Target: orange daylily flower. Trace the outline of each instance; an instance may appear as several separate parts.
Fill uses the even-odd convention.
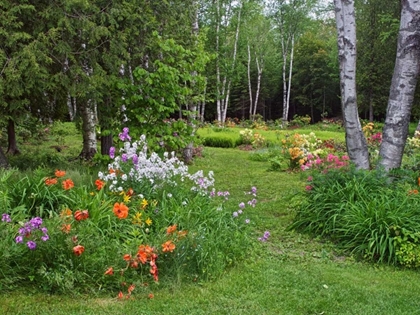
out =
[[[127,218],[129,209],[125,204],[121,202],[122,203],[115,203],[113,209],[114,214],[120,219],[124,219]]]
[[[418,184],[420,187],[420,176],[418,179]]]
[[[71,225],[69,224],[63,224],[61,228],[61,232],[62,231],[67,234],[71,231]]]
[[[63,210],[62,210],[60,214],[61,217],[67,217],[72,215],[72,210],[68,208],[67,208]]]
[[[89,216],[88,210],[77,210],[76,212],[75,210],[74,217],[77,222],[78,221],[87,220],[85,219],[89,218]]]
[[[84,246],[80,245],[76,245],[78,246],[73,247],[73,252],[76,256],[80,256],[84,251],[85,250]]]
[[[62,170],[56,170],[55,172],[55,176],[57,177],[61,177],[65,176],[66,172]]]
[[[130,261],[131,259],[131,255],[129,254],[125,254],[123,257],[124,260],[126,261]]]
[[[186,230],[182,231],[178,231],[178,232],[177,234],[179,239],[184,238],[188,233],[188,231]]]
[[[176,231],[177,227],[176,223],[175,225],[170,226],[168,227],[166,232],[168,233],[166,234],[171,234]]]
[[[130,293],[131,295],[131,292],[135,289],[135,285],[133,284],[129,286],[127,290],[129,295]]]
[[[175,248],[176,247],[174,243],[170,240],[168,241],[163,244],[162,243],[162,248],[163,252],[173,252],[173,251]]]
[[[64,190],[68,190],[74,187],[74,182],[70,179],[66,179],[66,180],[62,182],[62,187],[63,185]]]
[[[105,182],[99,179],[98,178],[95,182],[95,184],[97,188],[97,190],[100,190],[104,187],[105,183]]]
[[[130,263],[130,267],[134,268],[138,268],[138,261],[134,260]]]
[[[152,293],[151,292],[148,296],[149,299],[153,299],[154,298],[154,294]]]
[[[46,180],[45,178],[45,183],[48,187],[49,186],[57,184],[57,178],[48,178]]]
[[[113,272],[113,267],[111,267],[107,269],[104,274],[107,275],[113,275],[114,271]]]
[[[121,290],[118,295],[118,299],[122,299],[124,296]]]

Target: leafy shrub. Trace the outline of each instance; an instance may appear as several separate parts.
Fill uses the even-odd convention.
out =
[[[172,154],[166,153],[161,157],[154,153],[149,153],[145,138],[132,142],[127,139],[128,129],[122,134],[124,143],[120,150],[114,149],[110,165],[87,183],[88,177],[77,172],[58,170],[53,173],[40,169],[29,176],[10,171],[0,176],[1,200],[4,211],[0,225],[0,249],[3,253],[0,262],[4,270],[0,275],[0,288],[9,289],[26,285],[33,285],[48,292],[74,292],[85,293],[101,289],[110,292],[120,291],[119,297],[130,296],[134,288],[144,287],[144,283],[217,278],[225,270],[243,258],[250,243],[245,202],[240,205],[230,203],[229,192],[215,192],[213,174],[204,175],[202,171],[190,174],[187,167]],[[255,206],[255,188],[247,205]],[[130,287],[122,288],[120,283],[127,283]]]
[[[233,148],[240,144],[241,143],[240,139],[237,139],[220,136],[215,137],[213,136],[208,136],[203,139],[203,145],[206,146],[212,147],[229,148]]]
[[[417,183],[416,173],[408,171],[397,171],[387,174],[379,170],[371,171],[356,170],[352,167],[348,172],[341,169],[332,169],[325,173],[314,172],[309,176],[305,195],[300,204],[293,222],[289,228],[296,229],[330,238],[343,248],[352,252],[359,257],[364,257],[376,261],[392,263],[399,263],[408,260],[411,264],[411,260],[403,256],[410,254],[408,250],[401,247],[401,241],[396,243],[396,227],[415,233],[420,230],[420,198],[413,188]],[[408,240],[413,243],[413,238]]]

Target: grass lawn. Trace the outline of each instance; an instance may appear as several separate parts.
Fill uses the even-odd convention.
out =
[[[204,148],[204,158],[199,159],[189,168],[193,171],[200,170],[214,170],[217,190],[228,190],[238,202],[242,201],[240,194],[254,186],[258,188],[257,207],[247,209],[245,215],[250,218],[256,243],[248,251],[246,260],[226,272],[220,279],[209,282],[152,285],[153,299],[148,299],[146,294],[140,294],[142,289],[137,287],[132,300],[120,301],[113,297],[97,294],[78,296],[62,296],[41,294],[35,289],[1,293],[0,314],[147,314],[408,314],[420,314],[420,300],[417,293],[420,289],[420,277],[417,271],[400,269],[388,266],[357,262],[337,251],[333,245],[286,229],[293,217],[293,202],[289,197],[305,187],[300,173],[268,172],[268,163],[248,160],[249,152],[237,149]],[[269,241],[264,243],[256,241],[265,231],[270,231]]]

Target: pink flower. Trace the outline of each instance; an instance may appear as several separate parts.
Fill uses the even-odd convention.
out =
[[[308,176],[307,181],[312,181],[313,179],[313,177],[312,176]]]
[[[313,189],[314,188],[310,185],[306,185],[308,186],[305,186],[306,191],[309,191]]]
[[[346,161],[350,159],[349,158],[347,155],[343,155],[345,156],[342,156],[342,160]]]

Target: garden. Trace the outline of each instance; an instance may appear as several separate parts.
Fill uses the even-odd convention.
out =
[[[187,166],[174,152],[152,153],[145,137],[134,137],[126,127],[122,130],[109,156],[97,156],[90,162],[71,159],[78,150],[80,135],[72,123],[57,123],[22,147],[25,152],[10,159],[12,168],[1,171],[0,186],[2,217],[0,223],[2,314],[254,314],[416,314],[420,306],[416,295],[420,262],[419,170],[417,165],[420,141],[413,125],[407,144],[403,167],[388,174],[378,169],[363,171],[354,169],[345,153],[344,132],[339,123],[325,121],[315,125],[306,124],[284,129],[261,122],[257,125],[233,122],[225,126],[207,125],[198,130],[200,142],[193,164]],[[365,122],[363,127],[373,161],[381,140],[379,124]],[[58,142],[62,148],[60,152],[54,149]]]

